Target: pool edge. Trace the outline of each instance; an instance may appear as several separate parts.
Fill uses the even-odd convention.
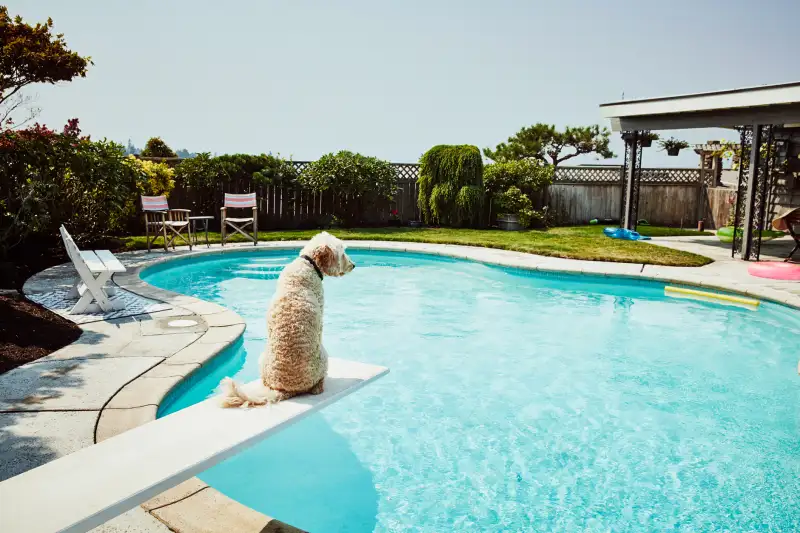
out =
[[[757,281],[740,288],[735,280],[708,270],[709,265],[701,267],[666,267],[629,263],[599,262],[557,258],[490,248],[456,245],[383,241],[345,241],[347,246],[354,249],[428,254],[523,270],[642,280],[719,290],[757,298],[800,311],[800,295],[771,287]],[[206,321],[207,329],[201,337],[171,357],[175,357],[192,348],[198,366],[179,380],[149,393],[156,399],[156,409],[145,413],[127,427],[120,427],[118,433],[154,420],[161,405],[172,392],[240,338],[245,329],[243,319],[235,312],[215,303],[155,287],[142,279],[140,274],[153,266],[189,258],[219,254],[300,249],[305,241],[260,242],[257,246],[238,245],[218,246],[191,251],[185,248],[169,252],[130,252],[118,254],[121,258],[139,259],[128,272],[115,276],[114,280],[121,288],[145,297],[162,301],[180,309],[186,309]],[[218,525],[220,531],[229,531],[227,524],[236,524],[237,531],[256,532],[279,525],[286,531],[298,531],[225,496],[197,478],[192,478],[142,505],[143,509],[173,530],[191,530],[199,526]],[[114,397],[147,375],[146,371],[119,389],[99,412],[94,437],[97,441],[97,426]],[[24,293],[35,292],[35,278],[44,271],[26,281]],[[213,343],[200,342],[206,335],[222,335]],[[165,365],[163,361],[152,368]]]

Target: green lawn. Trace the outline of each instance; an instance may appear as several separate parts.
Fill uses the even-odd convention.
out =
[[[708,258],[694,254],[666,248],[646,243],[617,240],[605,237],[602,233],[603,226],[574,226],[553,228],[548,230],[533,230],[518,232],[509,232],[497,230],[483,230],[440,228],[381,228],[335,229],[329,231],[342,239],[419,242],[481,246],[565,258],[678,266],[702,266],[713,261]],[[269,231],[259,232],[260,241],[306,240],[320,230],[293,230],[289,231]],[[656,236],[699,235],[699,232],[643,225],[639,229],[642,234]],[[146,248],[146,242],[143,236],[122,238],[123,248],[130,250]],[[219,233],[209,233],[209,240],[216,243],[220,241]],[[240,242],[244,239],[237,235],[231,241]],[[703,235],[712,235],[706,231]]]

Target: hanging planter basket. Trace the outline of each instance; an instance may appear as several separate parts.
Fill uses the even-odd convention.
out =
[[[652,145],[653,140],[649,138],[642,138],[640,141],[641,146],[644,147],[651,147]]]
[[[678,156],[681,149],[682,148],[675,147],[673,148],[668,148],[666,149],[668,157],[669,156]]]

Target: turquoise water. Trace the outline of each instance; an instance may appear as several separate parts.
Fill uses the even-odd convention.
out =
[[[391,374],[199,476],[225,494],[268,515],[313,532],[579,531],[583,532],[800,531],[800,378],[797,374],[800,313],[765,303],[756,311],[664,297],[663,284],[563,275],[544,275],[422,255],[352,251],[358,269],[341,279],[326,279],[325,344],[332,356],[386,365]],[[148,270],[142,277],[151,284],[224,304],[247,319],[245,338],[176,391],[162,407],[162,416],[207,398],[226,374],[244,382],[258,378],[256,362],[265,340],[265,313],[281,267],[297,252],[248,252],[174,262]]]

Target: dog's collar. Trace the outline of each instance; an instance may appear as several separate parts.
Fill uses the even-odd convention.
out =
[[[323,274],[322,272],[314,260],[310,257],[306,255],[302,255],[301,257],[309,263],[314,269],[318,275],[321,280],[323,279]]]

